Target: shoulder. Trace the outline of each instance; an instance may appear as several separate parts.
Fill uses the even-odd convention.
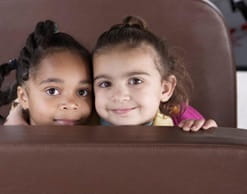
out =
[[[171,117],[163,114],[159,112],[158,112],[155,117],[154,121],[153,122],[153,126],[174,126],[174,125],[173,121]]]
[[[196,109],[189,105],[187,105],[183,108],[185,109],[180,113],[179,114],[172,117],[173,120],[175,125],[177,125],[183,120],[193,119],[195,120],[204,119],[204,118]]]

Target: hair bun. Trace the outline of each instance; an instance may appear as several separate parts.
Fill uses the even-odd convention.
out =
[[[123,24],[126,25],[133,27],[136,27],[141,29],[145,29],[146,31],[147,27],[146,23],[142,18],[135,16],[128,16],[123,19]]]
[[[33,34],[34,41],[35,41],[37,45],[38,45],[42,44],[44,40],[48,39],[54,34],[58,32],[58,29],[56,23],[50,20],[46,20],[46,21],[39,22],[36,26]]]
[[[47,36],[51,35],[57,32],[58,31],[57,29],[57,25],[55,24],[56,23],[50,20],[47,20],[43,22],[39,22],[36,26],[35,29],[35,33],[36,35]]]

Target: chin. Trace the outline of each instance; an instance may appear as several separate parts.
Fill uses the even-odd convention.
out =
[[[129,121],[122,121],[118,122],[120,121],[114,122],[109,122],[112,123],[113,125],[120,126],[124,126],[128,125],[129,126],[142,125],[144,123],[146,122],[143,122],[131,120]]]

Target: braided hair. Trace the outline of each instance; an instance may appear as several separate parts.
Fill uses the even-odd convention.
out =
[[[190,77],[183,64],[179,58],[172,55],[170,51],[169,47],[165,41],[157,36],[147,28],[145,21],[138,17],[131,16],[127,16],[121,24],[117,24],[112,26],[109,30],[102,33],[99,37],[93,50],[93,55],[96,56],[107,49],[111,49],[117,46],[122,45],[128,48],[135,48],[139,47],[143,45],[151,46],[155,51],[158,57],[156,57],[158,62],[157,67],[160,72],[162,79],[167,79],[170,75],[174,75],[177,80],[177,84],[175,88],[174,92],[172,96],[168,102],[161,102],[160,107],[161,112],[173,116],[183,111],[185,107],[184,105],[189,102],[189,95],[192,90],[192,81]]]
[[[30,78],[30,74],[35,73],[35,71],[42,59],[44,59],[48,54],[65,50],[68,50],[74,52],[80,56],[88,65],[91,72],[92,65],[91,64],[91,55],[89,51],[78,42],[74,38],[68,34],[62,32],[58,32],[56,24],[53,21],[47,20],[36,23],[37,24],[34,31],[28,37],[26,41],[25,45],[21,50],[18,58],[5,63],[0,66],[0,86],[2,89],[2,84],[5,78],[11,71],[16,70],[16,79],[15,83],[4,91],[0,90],[0,106],[2,106],[11,103],[17,96],[17,87],[22,85],[26,81]]]

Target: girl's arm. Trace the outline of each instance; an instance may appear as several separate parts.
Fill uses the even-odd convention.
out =
[[[206,120],[197,110],[192,107],[188,105],[187,107],[186,105],[184,112],[174,117],[173,118],[173,119],[175,126],[179,126],[181,128],[185,131],[191,131],[195,132],[201,129],[201,128],[206,130],[212,127],[217,127],[217,123],[213,120],[212,119]]]
[[[12,106],[10,111],[8,115],[4,124],[4,125],[8,126],[9,125],[28,125],[28,124],[24,118],[23,111],[23,110],[20,104],[19,103],[14,106]]]
[[[189,120],[184,120],[179,123],[178,126],[179,127],[183,129],[185,131],[189,131],[196,132],[200,130],[201,128],[205,130],[209,129],[213,127],[218,127],[217,123],[215,123],[217,122],[211,119],[207,120],[203,119],[195,120],[197,119],[187,119]]]

